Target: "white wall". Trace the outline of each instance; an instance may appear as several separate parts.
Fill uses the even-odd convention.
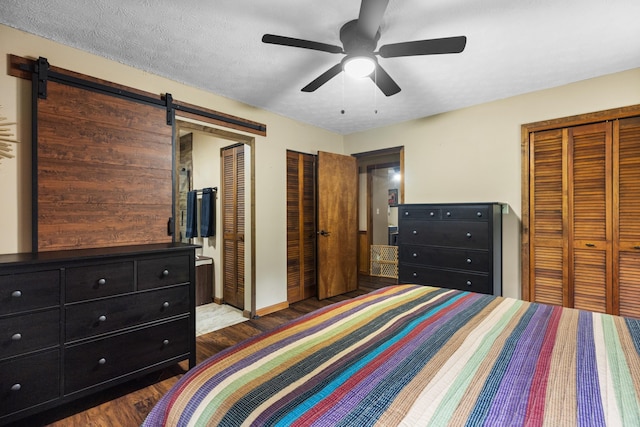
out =
[[[556,88],[523,95],[370,131],[345,136],[345,147],[349,154],[401,145],[405,146],[405,203],[466,202],[501,202],[509,204],[510,213],[503,216],[503,260],[504,296],[520,297],[521,178],[521,125],[534,122],[631,105],[640,103],[640,68],[629,71],[588,80]]]
[[[174,99],[267,124],[267,137],[255,137],[255,163],[256,197],[255,201],[256,219],[256,309],[286,302],[286,149],[315,154],[319,150],[343,154],[343,136],[268,112],[112,61],[1,25],[0,26],[0,84],[0,103],[3,107],[2,115],[19,122],[17,136],[24,142],[17,146],[16,159],[1,160],[0,165],[0,199],[2,203],[0,210],[0,222],[3,232],[0,238],[0,253],[27,252],[31,250],[31,157],[30,142],[31,82],[6,75],[8,54],[31,58],[46,57],[52,65],[157,94],[171,93]]]

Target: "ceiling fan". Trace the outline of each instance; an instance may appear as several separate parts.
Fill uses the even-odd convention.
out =
[[[270,34],[266,34],[261,38],[264,43],[288,46],[346,55],[339,63],[330,68],[302,89],[305,92],[312,92],[343,71],[348,72],[352,71],[362,77],[369,76],[386,96],[390,96],[400,92],[400,88],[387,72],[379,64],[375,55],[385,58],[408,56],[459,53],[464,50],[466,43],[466,37],[462,36],[394,43],[381,46],[378,51],[375,51],[380,35],[380,25],[389,0],[362,0],[358,18],[344,24],[340,30],[340,37],[343,47],[313,41]]]

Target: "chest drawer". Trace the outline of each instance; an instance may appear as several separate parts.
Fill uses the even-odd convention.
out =
[[[484,205],[472,206],[459,206],[453,205],[451,206],[443,206],[441,210],[443,220],[469,220],[488,221],[490,218],[489,206]]]
[[[401,207],[398,215],[403,219],[414,220],[436,220],[441,219],[441,210],[439,207],[412,205],[404,206]]]
[[[183,314],[189,312],[189,285],[182,285],[158,290],[114,297],[82,303],[66,305],[66,342],[96,335],[116,331],[122,328],[135,326],[148,322]]]
[[[0,320],[0,358],[12,356],[28,352],[58,345],[60,340],[60,328],[59,324],[60,320],[59,309],[53,309],[48,311],[26,314],[5,318]]]
[[[59,270],[49,270],[45,271],[22,273],[0,276],[0,315],[8,314],[48,307],[57,306],[60,304],[60,274]]]
[[[65,301],[70,302],[103,297],[123,293],[134,291],[134,272],[133,261],[68,268],[66,272],[66,288]]]
[[[175,358],[183,356],[189,352],[189,318],[184,318],[175,321],[159,324],[115,336],[68,347],[65,352],[65,375],[64,386],[65,394],[72,393],[104,382],[117,377]]]
[[[138,281],[138,289],[148,289],[189,282],[190,262],[189,256],[185,255],[176,256],[148,259],[140,260],[138,263],[137,277]]]
[[[399,262],[429,266],[439,266],[444,268],[448,268],[481,272],[490,272],[490,254],[486,251],[461,249],[414,245],[404,245],[399,248]]]
[[[401,245],[414,244],[453,247],[469,248],[474,249],[487,249],[489,245],[488,222],[456,221],[403,221],[399,229],[399,234],[398,238]]]
[[[400,283],[413,283],[475,292],[487,294],[491,294],[493,290],[488,274],[469,272],[459,272],[429,267],[410,265],[402,265],[400,269],[399,280]]]
[[[59,349],[46,352],[0,363],[0,417],[52,400],[58,397],[60,384],[59,365]]]

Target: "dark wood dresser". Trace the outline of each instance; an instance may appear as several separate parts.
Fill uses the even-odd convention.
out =
[[[136,246],[0,255],[0,424],[4,424],[187,359],[191,368],[195,365],[195,246],[175,243]]]
[[[502,219],[501,204],[494,203],[462,204],[407,204],[399,205],[398,220],[398,233],[399,282],[436,286],[496,295],[502,295]]]

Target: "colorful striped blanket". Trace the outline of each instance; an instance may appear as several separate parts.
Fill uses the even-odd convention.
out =
[[[232,426],[241,425],[272,426],[437,426],[442,425],[465,426],[538,426],[640,426],[640,320],[526,302],[520,300],[424,286],[397,285],[323,308],[265,334],[247,340],[213,356],[191,370],[161,399],[142,425],[147,426]]]

